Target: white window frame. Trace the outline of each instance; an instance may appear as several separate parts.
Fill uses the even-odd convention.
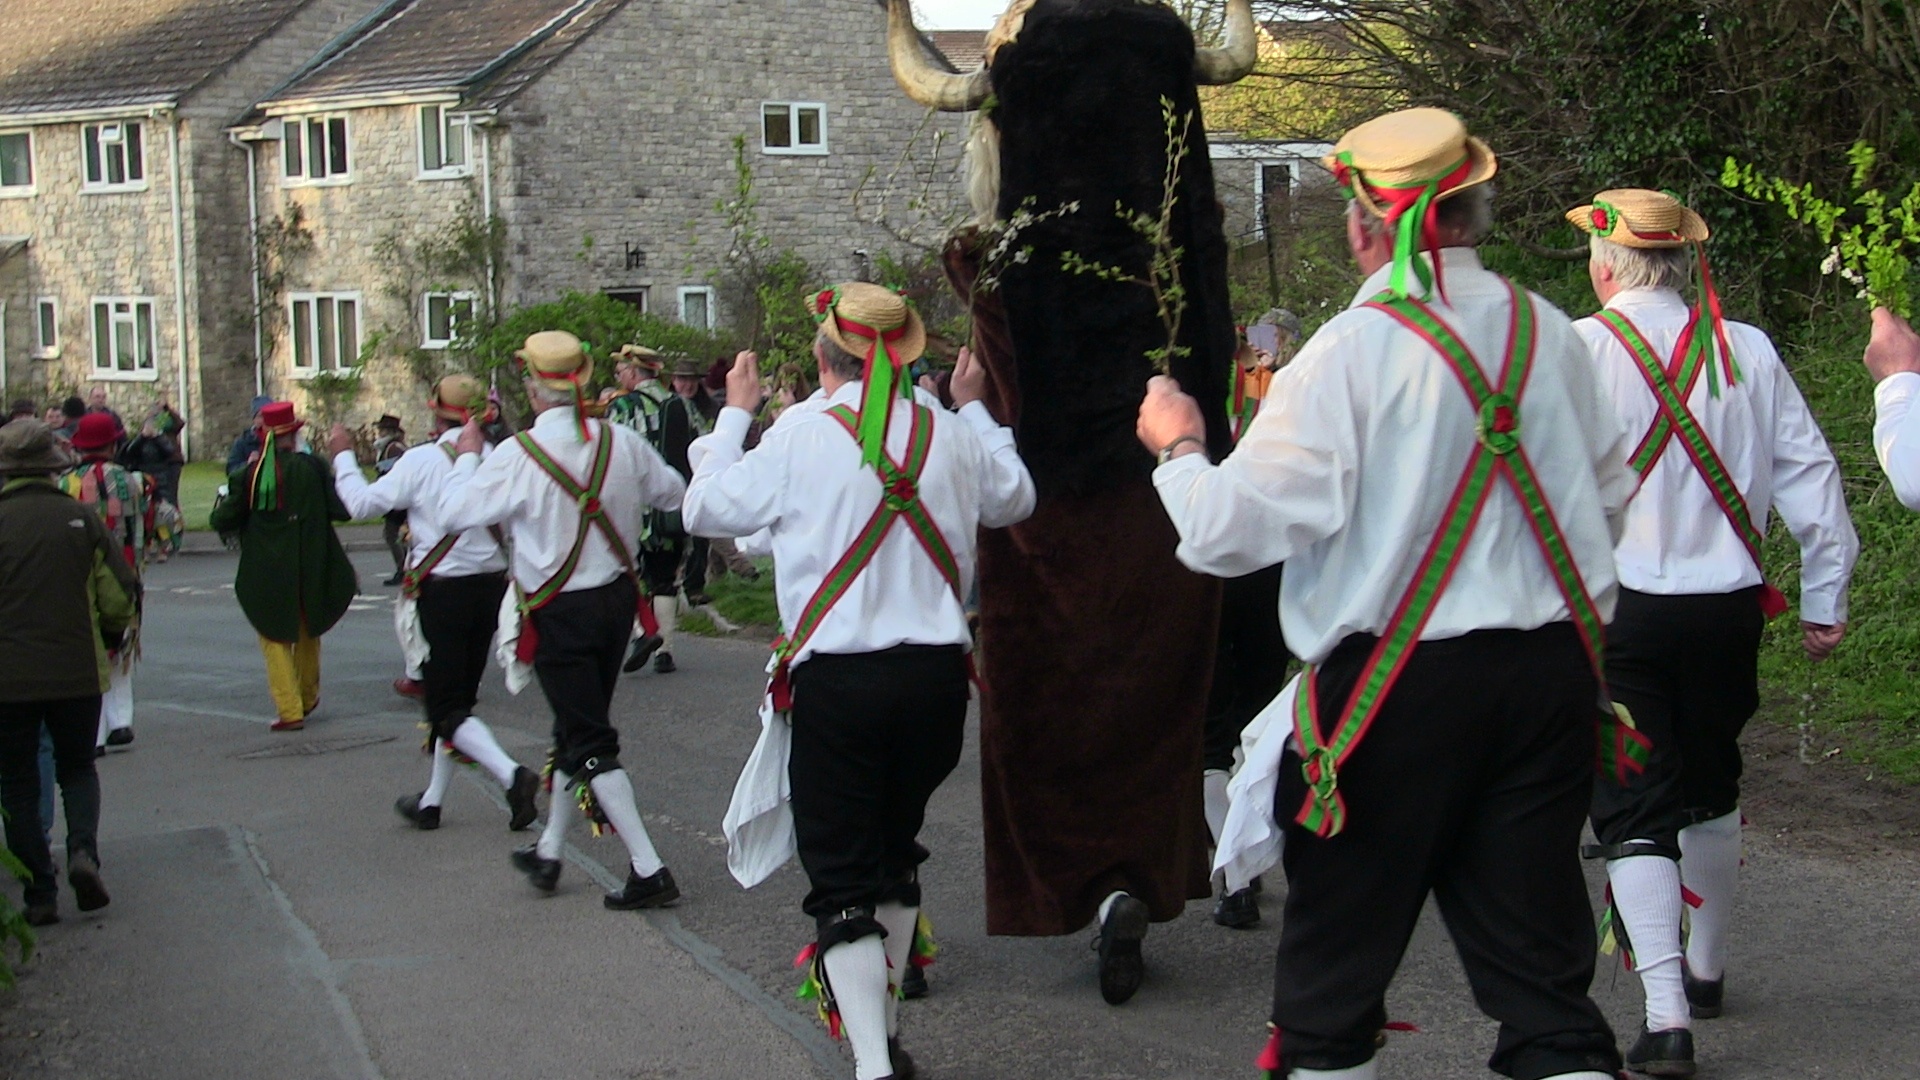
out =
[[[31,358],[45,360],[59,358],[61,351],[58,297],[48,296],[34,297],[32,316],[33,322],[31,337],[33,343],[29,353]],[[50,340],[45,334],[44,313],[50,309],[52,313],[52,336]]]
[[[157,302],[153,296],[93,296],[89,306],[89,331],[93,338],[89,374],[92,381],[157,381],[159,376],[159,328],[157,316]],[[117,365],[122,324],[121,314],[113,308],[123,304],[128,306],[124,324],[133,336],[134,369],[121,369]],[[151,352],[149,367],[139,366],[139,322],[142,309],[146,312],[147,337]],[[100,308],[107,308],[108,338],[103,342],[100,336]],[[103,345],[115,366],[103,367],[100,363]]]
[[[829,153],[827,106],[821,102],[787,101],[766,101],[761,104],[762,153],[770,155],[808,156],[823,156]],[[769,145],[767,139],[767,118],[769,110],[787,109],[790,136],[795,140],[791,145],[782,147]],[[799,111],[809,109],[818,113],[818,140],[814,143],[799,143]]]
[[[24,198],[34,196],[37,192],[37,183],[39,175],[38,164],[36,159],[34,135],[31,129],[0,130],[0,138],[18,135],[26,137],[27,143],[27,155],[29,178],[26,184],[5,185],[0,183],[0,198]]]
[[[701,329],[713,330],[717,320],[715,289],[709,286],[681,286],[677,288],[676,303],[676,317],[683,325],[696,326]],[[705,297],[707,318],[704,325],[686,322],[686,301],[692,295],[701,295]]]
[[[471,114],[453,113],[446,104],[427,104],[418,107],[415,114],[415,130],[418,170],[415,179],[426,180],[456,179],[471,176],[473,172],[473,147]],[[457,129],[463,146],[463,160],[460,164],[429,163],[425,132],[429,109],[438,113],[441,157],[444,162],[445,149],[453,132]]]
[[[463,302],[468,305],[467,319],[472,319],[478,300],[478,293],[468,290],[425,291],[421,299],[421,349],[443,350],[451,347],[461,333],[460,324],[463,320],[454,315],[454,306]],[[449,304],[449,337],[439,339],[433,335],[431,305],[434,298],[445,298]]]
[[[129,119],[117,121],[106,121],[81,125],[80,135],[80,167],[83,193],[106,193],[144,191],[149,187],[147,164],[148,141],[142,120]],[[138,179],[131,176],[137,160],[131,156],[126,157],[127,179],[119,182],[108,181],[107,141],[103,138],[110,128],[118,128],[121,132],[120,145],[125,146],[125,132],[131,129],[139,132]],[[101,178],[96,182],[88,174],[87,132],[95,132],[95,140],[99,147]]]
[[[362,293],[356,290],[290,292],[287,298],[287,328],[290,377],[303,381],[324,373],[359,371],[359,350],[364,346],[365,306]],[[322,304],[336,305],[333,320],[335,362],[331,368],[322,365],[319,310]],[[354,306],[354,333],[350,358],[342,347],[337,304],[350,301]],[[300,365],[299,321],[295,312],[302,303],[308,305],[306,352],[313,363]]]
[[[286,117],[282,120],[281,169],[280,174],[282,187],[335,186],[350,184],[353,178],[353,125],[347,112],[331,112]],[[331,166],[331,141],[328,129],[334,120],[342,124],[343,171],[326,173],[317,177],[312,174],[312,147],[310,130],[313,125],[320,125],[323,145],[328,149],[329,166]],[[289,142],[296,139],[301,157],[299,175],[289,175]]]

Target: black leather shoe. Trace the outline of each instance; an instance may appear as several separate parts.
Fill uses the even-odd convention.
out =
[[[75,895],[76,905],[81,912],[90,912],[107,906],[111,900],[101,879],[97,860],[92,856],[83,852],[69,856],[68,862],[68,875],[69,883]]]
[[[1639,1037],[1624,1059],[1628,1070],[1652,1076],[1669,1077],[1691,1077],[1695,1075],[1694,1046],[1690,1030],[1682,1028],[1669,1029],[1658,1032],[1648,1032],[1643,1028]]]
[[[917,1070],[912,1058],[901,1048],[898,1036],[888,1038],[888,1048],[893,1080],[913,1080],[917,1075]]]
[[[105,741],[107,746],[117,747],[131,744],[134,740],[134,730],[130,727],[111,730]]]
[[[711,597],[707,594],[703,592],[687,593],[686,599],[688,604],[695,607],[704,606],[712,603]]]
[[[403,574],[397,571],[395,574],[383,580],[382,584],[387,587],[395,587],[400,585],[403,580]]]
[[[527,875],[532,884],[541,891],[550,893],[555,891],[563,863],[557,859],[547,859],[540,856],[535,846],[530,845],[515,850],[509,855],[512,865]]]
[[[396,800],[395,807],[397,813],[423,831],[431,831],[440,827],[441,819],[441,808],[437,806],[421,806],[421,795],[408,795]]]
[[[664,638],[657,634],[643,636],[635,640],[628,656],[622,666],[622,671],[629,674],[638,672],[645,664],[664,644]]]
[[[1698,979],[1683,967],[1683,986],[1692,1017],[1698,1019],[1719,1018],[1723,1013],[1724,978],[1717,980]]]
[[[1145,904],[1124,892],[1115,900],[1101,924],[1096,946],[1099,956],[1099,981],[1103,1000],[1112,1005],[1123,1004],[1136,993],[1144,977],[1144,964],[1141,954],[1141,943],[1149,925],[1149,913]]]
[[[539,787],[538,777],[529,769],[524,766],[517,766],[507,793],[510,808],[509,831],[519,831],[531,824],[537,816],[536,800]]]
[[[628,881],[621,890],[606,895],[603,899],[604,906],[610,910],[633,910],[662,907],[680,898],[680,893],[669,869],[663,867],[653,875],[643,878],[630,868]]]
[[[654,671],[659,674],[671,673],[677,670],[677,666],[670,652],[661,651],[654,658]]]
[[[900,984],[902,997],[910,1001],[926,997],[930,991],[924,968],[909,962]]]
[[[1223,892],[1218,898],[1212,914],[1213,921],[1222,926],[1235,929],[1251,928],[1259,923],[1261,917],[1255,891],[1249,886],[1230,893]]]
[[[42,927],[56,924],[61,921],[55,901],[27,905],[24,910],[23,917],[29,926]]]

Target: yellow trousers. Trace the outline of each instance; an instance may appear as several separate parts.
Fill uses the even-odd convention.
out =
[[[296,642],[280,642],[263,637],[259,639],[266,666],[270,690],[280,721],[301,721],[317,706],[319,699],[320,677],[320,640],[308,635],[303,628]]]

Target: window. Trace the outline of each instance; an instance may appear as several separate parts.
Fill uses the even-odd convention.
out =
[[[472,317],[476,294],[471,292],[430,292],[423,295],[423,334],[422,347],[428,349],[446,349],[463,333],[468,320]]]
[[[36,299],[32,356],[41,359],[57,358],[59,354],[59,325],[57,300],[52,297],[41,297]]]
[[[690,286],[678,288],[679,317],[682,324],[703,329],[712,329],[714,325],[714,289],[703,286]]]
[[[1264,238],[1270,229],[1289,223],[1294,219],[1292,197],[1299,184],[1299,159],[1285,161],[1264,161],[1256,163],[1256,234]]]
[[[641,315],[649,312],[649,287],[640,287],[606,290],[604,294],[610,299],[628,306]]]
[[[350,177],[347,118],[343,115],[288,118],[283,125],[283,175],[288,186],[311,183],[344,182]]]
[[[419,176],[425,180],[469,176],[472,170],[469,158],[469,117],[465,114],[453,115],[440,105],[426,105],[419,108]]]
[[[146,183],[144,168],[143,123],[137,120],[86,125],[82,127],[84,180],[83,190],[144,190]]]
[[[23,131],[0,134],[0,197],[34,194],[34,182],[31,134]]]
[[[155,359],[154,302],[150,297],[95,297],[92,303],[93,331],[93,377],[97,379],[157,379]]]
[[[818,155],[827,154],[825,106],[819,103],[792,103],[771,102],[763,104],[763,152],[770,154]]]
[[[360,342],[358,331],[359,293],[293,293],[290,299],[290,333],[293,355],[293,375],[300,377],[355,368],[359,360]]]

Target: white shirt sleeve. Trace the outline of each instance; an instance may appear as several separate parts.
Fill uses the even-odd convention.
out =
[[[364,478],[354,452],[344,450],[334,458],[335,486],[340,497],[353,519],[366,519],[382,515],[393,510],[405,510],[411,507],[412,475],[405,456],[397,460],[391,470],[371,484]]]
[[[1873,432],[1873,442],[1878,459],[1900,502],[1910,510],[1920,511],[1920,412],[1912,408],[1915,397],[1920,395],[1920,373],[1900,372],[1883,379],[1875,388],[1876,420]]]
[[[477,454],[463,454],[456,460],[441,493],[439,511],[441,526],[447,533],[460,533],[475,528],[504,522],[514,515],[515,503],[509,498],[513,464],[524,455],[516,443],[508,442],[498,447],[483,462]]]
[[[1825,439],[1785,365],[1774,360],[1775,441],[1773,451],[1773,505],[1801,547],[1801,619],[1824,626],[1847,621],[1847,588],[1860,545],[1845,503],[1838,466]]]
[[[961,406],[957,415],[972,429],[982,451],[982,476],[980,512],[980,525],[991,528],[1001,528],[1015,524],[1031,516],[1035,503],[1035,490],[1029,471],[1019,457],[1012,431],[998,423],[984,404],[977,401]]]
[[[689,462],[694,471],[682,505],[683,525],[691,535],[726,538],[748,536],[776,522],[784,498],[789,452],[784,447],[798,425],[778,423],[764,434],[760,445],[751,452],[743,452],[744,438],[753,417],[741,408],[722,408],[712,433],[695,440],[689,447]]]

